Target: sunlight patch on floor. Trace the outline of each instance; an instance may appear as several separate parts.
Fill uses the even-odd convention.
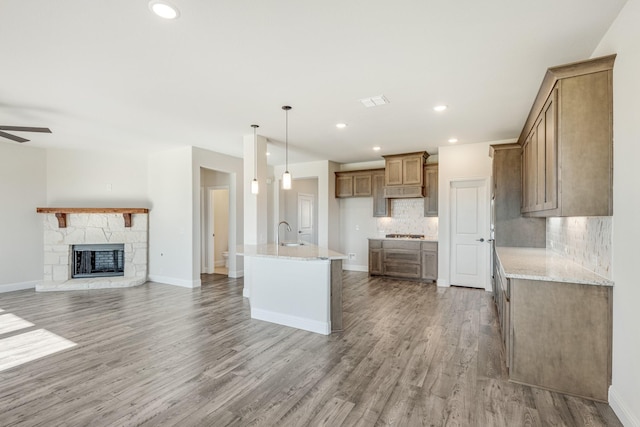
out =
[[[6,314],[0,315],[0,334],[2,334],[34,326],[35,325],[13,314]]]
[[[45,356],[70,348],[77,344],[43,329],[39,329],[9,337],[0,340],[0,371],[2,371]]]

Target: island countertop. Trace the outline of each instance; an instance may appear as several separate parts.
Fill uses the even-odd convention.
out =
[[[544,248],[496,247],[496,252],[506,278],[576,283],[589,285],[614,286],[612,281],[586,269],[580,265],[553,252]]]
[[[238,245],[236,251],[237,255],[244,256],[250,256],[293,259],[302,260],[329,260],[348,259],[347,255],[314,245],[306,243],[299,246],[279,246],[274,243],[266,243],[268,244],[250,245]]]

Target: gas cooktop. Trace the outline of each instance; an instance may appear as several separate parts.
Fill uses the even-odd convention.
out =
[[[425,235],[409,234],[388,234],[384,236],[387,238],[393,238],[412,239],[424,239]]]

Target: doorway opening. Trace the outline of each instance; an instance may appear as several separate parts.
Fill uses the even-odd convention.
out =
[[[229,227],[230,197],[230,174],[213,170],[201,168],[201,201],[200,205],[201,231],[201,273],[229,275]]]

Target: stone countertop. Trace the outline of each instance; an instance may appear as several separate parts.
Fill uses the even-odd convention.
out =
[[[495,247],[503,271],[506,278],[553,281],[603,286],[613,286],[614,282],[586,269],[580,265],[563,257],[559,254],[543,248]]]
[[[329,260],[348,259],[347,255],[314,245],[305,243],[300,246],[278,246],[274,243],[256,245],[239,245],[236,250],[237,255],[244,256],[251,256],[294,259],[299,260]]]
[[[408,241],[429,242],[438,242],[438,239],[433,237],[417,238],[398,238],[376,237],[369,237],[368,240],[377,240],[398,241]]]

